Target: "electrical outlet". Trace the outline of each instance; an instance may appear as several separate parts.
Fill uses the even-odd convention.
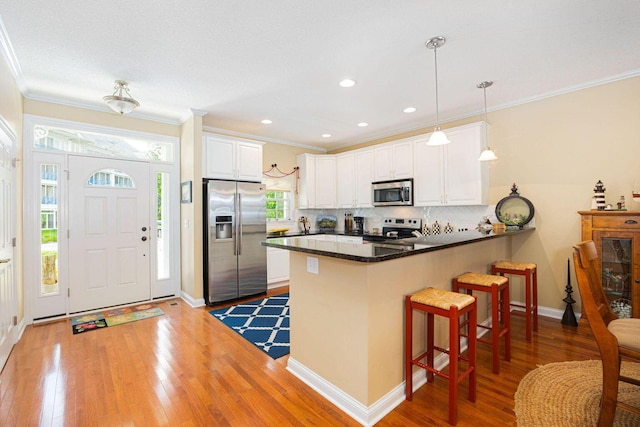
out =
[[[310,273],[315,274],[319,274],[319,262],[318,258],[314,257],[307,257],[307,271]]]

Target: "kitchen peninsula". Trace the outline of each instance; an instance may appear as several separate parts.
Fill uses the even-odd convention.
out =
[[[486,273],[491,263],[499,259],[511,259],[512,244],[522,244],[534,228],[486,235],[473,231],[379,243],[373,242],[344,241],[338,236],[326,235],[291,237],[268,239],[262,245],[290,251],[290,264],[291,350],[287,369],[326,397],[363,425],[372,425],[404,400],[403,342],[404,338],[403,296],[429,286],[449,290],[453,276],[469,271]],[[415,313],[414,347],[417,353],[423,346],[423,315]],[[436,343],[447,347],[447,325],[436,322]],[[485,295],[478,295],[479,323],[487,319],[487,303]],[[424,372],[414,373],[414,384],[417,388],[425,382]]]

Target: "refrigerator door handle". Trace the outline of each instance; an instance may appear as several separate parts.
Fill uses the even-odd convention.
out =
[[[238,237],[237,230],[237,221],[238,219],[236,214],[232,218],[232,227],[233,249],[233,255],[237,257],[237,241]],[[233,199],[233,210],[237,213],[238,204],[237,201],[237,194],[234,194]]]
[[[237,193],[238,202],[236,219],[237,229],[237,235],[236,235],[238,250],[238,255],[242,255],[242,219],[243,221],[242,214],[242,202],[241,193]]]

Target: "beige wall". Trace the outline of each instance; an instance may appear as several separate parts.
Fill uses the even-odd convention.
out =
[[[317,151],[305,148],[274,143],[266,143],[263,147],[263,171],[269,170],[272,164],[277,164],[277,167],[282,171],[286,173],[291,172],[296,165],[296,156],[303,153],[324,154],[324,151],[317,150]]]
[[[22,194],[23,188],[23,183],[22,179],[23,171],[23,146],[22,142],[23,112],[23,98],[8,66],[4,59],[0,59],[0,116],[8,127],[10,127],[16,137],[15,157],[21,161],[17,161],[16,174],[16,247],[14,253],[14,267],[15,279],[17,286],[18,310],[18,322],[22,321],[24,314],[23,260],[22,213],[23,198]]]
[[[181,141],[181,182],[192,181],[192,203],[181,203],[181,285],[182,291],[195,299],[203,298],[203,247],[202,242],[203,220],[202,216],[203,200],[201,188],[202,178],[202,116],[194,115],[187,120],[182,126]]]

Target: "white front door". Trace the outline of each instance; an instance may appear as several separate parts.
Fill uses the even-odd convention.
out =
[[[150,227],[149,164],[140,162],[75,156],[69,155],[69,312],[72,313],[151,299],[150,272]]]
[[[1,371],[16,340],[14,318],[17,314],[17,297],[14,279],[14,251],[13,247],[14,227],[15,185],[13,161],[13,141],[0,127],[0,369]]]

